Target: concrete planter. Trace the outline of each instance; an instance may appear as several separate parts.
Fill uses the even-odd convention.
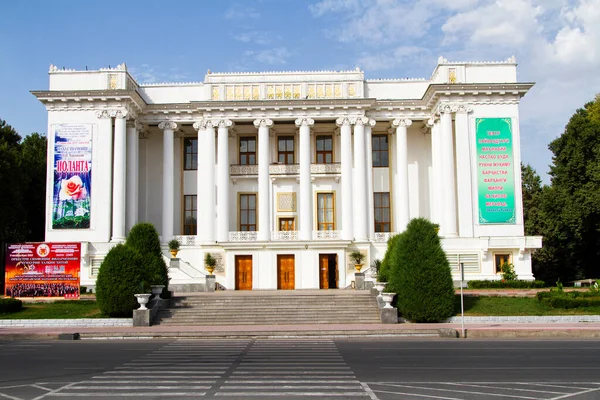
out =
[[[148,302],[150,298],[151,294],[135,294],[135,296],[140,306],[138,309],[139,310],[147,310],[146,305]]]
[[[385,302],[385,306],[382,308],[394,308],[390,305],[393,300],[396,293],[382,293],[383,301]]]

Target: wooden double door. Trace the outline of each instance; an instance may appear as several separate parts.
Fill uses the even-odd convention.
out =
[[[252,290],[252,255],[235,255],[235,290]]]
[[[294,255],[277,255],[277,288],[281,290],[295,290],[295,259]]]
[[[338,289],[338,277],[337,258],[337,254],[319,254],[319,279],[320,289]]]

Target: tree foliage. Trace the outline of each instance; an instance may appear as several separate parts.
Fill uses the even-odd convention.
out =
[[[16,130],[9,125],[4,120],[0,119],[0,186],[3,192],[0,198],[0,242],[39,241],[44,240],[46,164],[46,138],[36,133],[28,136],[23,140]]]
[[[405,231],[397,237],[397,241],[393,246],[390,262],[390,285],[397,290],[397,307],[402,316],[413,322],[436,322],[444,320],[453,315],[454,289],[449,263],[437,233],[437,226],[424,218],[418,218],[410,221]]]
[[[150,284],[155,285],[164,285],[166,292],[169,280],[167,265],[163,259],[159,236],[157,231],[153,224],[146,222],[142,222],[133,226],[127,237],[126,245],[136,250],[142,255],[143,261],[149,275]]]
[[[598,261],[600,254],[600,97],[577,110],[566,126],[563,134],[548,145],[553,154],[553,161],[550,168],[551,186],[540,187],[528,169],[523,169],[523,195],[525,226],[526,234],[543,235],[543,247],[533,255],[533,268],[536,278],[555,283],[559,279],[565,282],[576,279],[600,277],[600,265]]]

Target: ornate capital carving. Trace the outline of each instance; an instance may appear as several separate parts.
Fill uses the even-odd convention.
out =
[[[197,121],[193,123],[193,128],[197,131],[206,129],[207,120],[203,119],[199,120],[197,120]]]
[[[396,133],[396,129],[392,127],[390,127],[387,131],[389,135],[394,135]]]
[[[398,127],[405,127],[407,128],[411,126],[412,124],[412,120],[410,119],[394,119],[392,122],[392,126],[397,128]]]
[[[150,135],[150,132],[148,130],[144,130],[142,131],[138,131],[139,137],[139,139],[148,139]]]
[[[172,121],[164,121],[160,123],[159,122],[158,128],[161,130],[170,130],[175,131],[177,128],[178,127],[176,123]]]
[[[352,118],[350,121],[351,124],[359,126],[366,126],[369,122],[369,118],[365,117],[355,117],[357,118]]]
[[[133,123],[134,128],[139,132],[142,132],[147,131],[148,128],[147,125],[141,124],[138,120],[134,120]]]
[[[374,127],[376,124],[376,120],[372,118],[369,118],[367,124],[365,125],[372,127]]]
[[[231,128],[235,125],[233,121],[229,119],[220,119],[216,120],[212,120],[213,127],[214,126],[218,128]]]
[[[338,127],[345,126],[350,126],[352,123],[349,117],[340,117],[336,119],[336,124]]]
[[[311,118],[299,118],[295,120],[295,125],[298,127],[305,126],[309,126],[309,127],[313,126],[315,121]]]
[[[473,107],[471,105],[467,104],[460,104],[458,105],[457,106],[456,113],[461,114],[467,114],[473,111]]]
[[[106,119],[110,118],[110,114],[109,114],[108,110],[99,110],[97,111],[96,112],[96,117],[99,119]]]
[[[254,126],[257,128],[265,127],[269,128],[273,126],[273,124],[274,124],[272,120],[267,118],[261,118],[254,120]]]
[[[114,117],[120,119],[126,119],[128,116],[128,111],[124,110],[116,110],[114,114]]]
[[[447,103],[441,103],[443,104],[439,104],[436,110],[436,114],[451,113],[453,112],[453,108],[451,104]]]

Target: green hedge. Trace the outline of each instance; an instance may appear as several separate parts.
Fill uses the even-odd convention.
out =
[[[587,307],[600,307],[600,293],[596,292],[571,292],[551,291],[549,292],[542,292],[537,294],[537,299],[542,303],[554,308],[563,308],[565,309]]]
[[[22,307],[22,301],[17,299],[11,298],[4,298],[0,299],[0,314],[7,313],[15,313],[21,311]]]
[[[543,288],[547,287],[544,281],[535,280],[537,281],[513,280],[472,280],[468,282],[468,289],[485,289],[508,288],[528,289],[531,288]]]

